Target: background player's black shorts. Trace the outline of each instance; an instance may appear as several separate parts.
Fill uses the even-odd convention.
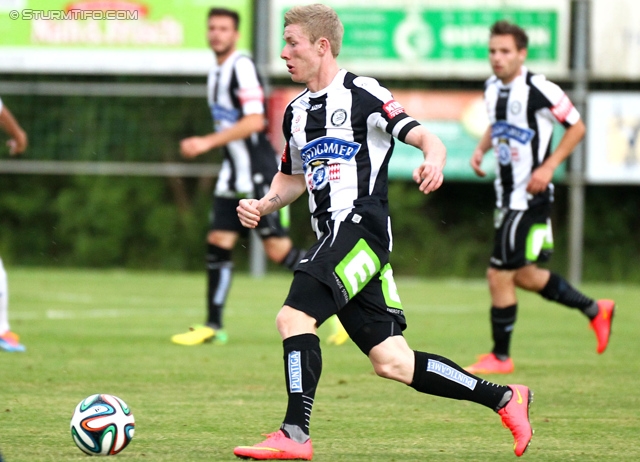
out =
[[[209,231],[221,230],[238,232],[241,236],[246,237],[250,230],[242,225],[238,217],[236,209],[238,205],[239,199],[235,199],[220,197],[214,197],[213,205],[211,210]],[[288,213],[288,209],[286,210],[281,209],[279,212],[275,212],[269,215],[262,217],[256,229],[262,239],[273,237],[282,237],[287,236],[288,230],[283,224],[281,218],[282,214]]]
[[[520,268],[528,264],[548,261],[553,251],[553,242],[550,218],[551,204],[541,204],[525,210],[496,209],[496,231],[494,237],[494,247],[490,262],[491,267],[499,269],[511,270]]]

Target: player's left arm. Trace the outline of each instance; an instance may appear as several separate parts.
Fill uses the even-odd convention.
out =
[[[413,178],[419,186],[420,191],[427,194],[439,188],[443,182],[443,169],[446,162],[446,149],[442,141],[413,118],[406,114],[403,106],[394,99],[389,90],[381,86],[375,79],[359,77],[352,82],[365,90],[361,93],[363,102],[370,104],[367,108],[371,114],[379,114],[378,117],[366,118],[373,120],[376,126],[404,143],[414,146],[423,152],[424,160],[413,172]]]
[[[533,194],[537,194],[546,190],[550,182],[557,167],[569,157],[577,145],[583,138],[587,129],[581,119],[575,124],[569,127],[565,132],[554,152],[537,168],[533,171],[527,187],[527,192]]]
[[[549,99],[549,112],[555,120],[565,126],[566,130],[557,147],[547,159],[537,168],[532,173],[531,178],[527,186],[527,192],[531,194],[537,194],[546,190],[552,179],[555,169],[570,156],[577,145],[584,137],[586,128],[578,112],[566,94],[554,83],[541,79],[538,88],[545,97]]]
[[[446,148],[442,141],[434,134],[430,132],[422,125],[417,125],[408,132],[404,140],[408,144],[422,150],[424,157],[424,161],[413,171],[413,179],[419,186],[419,190],[425,194],[427,194],[438,189],[442,184],[444,179],[443,175],[443,171],[446,161]]]

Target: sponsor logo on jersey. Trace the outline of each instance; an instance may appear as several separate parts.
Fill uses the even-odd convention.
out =
[[[391,120],[398,115],[405,112],[404,108],[401,104],[396,101],[392,99],[383,105],[383,109],[386,113]]]
[[[218,104],[214,104],[210,106],[212,117],[216,123],[221,122],[228,122],[233,123],[237,122],[240,116],[240,111],[236,109],[224,107]]]
[[[309,110],[310,112],[313,111],[320,109],[322,106],[322,104],[316,104],[312,106],[311,107]]]
[[[311,105],[310,104],[308,101],[304,100],[300,100],[300,103],[305,109],[309,109]]]
[[[288,354],[289,389],[290,393],[303,393],[302,384],[301,351],[293,351]]]
[[[574,106],[566,94],[561,99],[556,105],[551,108],[551,111],[556,118],[560,122],[564,122],[571,112]]]
[[[535,133],[531,128],[522,128],[511,124],[505,121],[499,121],[494,123],[492,127],[491,134],[492,138],[501,138],[512,139],[522,144],[528,143],[533,137]]]
[[[332,113],[331,118],[331,124],[337,127],[343,125],[347,118],[347,112],[343,109],[338,109]]]
[[[474,390],[477,383],[477,380],[437,360],[429,359],[427,366],[427,372],[431,372],[441,376],[453,382],[455,382],[472,390]]]
[[[325,136],[314,140],[308,143],[301,149],[301,156],[305,170],[310,162],[320,159],[327,160],[334,159],[351,160],[357,153],[360,149],[361,145],[358,143],[332,137]]]

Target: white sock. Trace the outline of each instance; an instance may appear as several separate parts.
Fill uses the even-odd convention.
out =
[[[0,257],[0,336],[10,330],[10,327],[8,321],[8,294],[7,277],[6,272],[2,263],[2,259]]]

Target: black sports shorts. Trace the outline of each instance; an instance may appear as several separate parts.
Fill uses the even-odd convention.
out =
[[[490,259],[490,266],[499,269],[511,270],[520,268],[528,264],[548,261],[553,251],[553,241],[550,217],[551,204],[542,204],[525,210],[495,209],[495,223],[496,231],[494,237],[494,246],[492,255]]]
[[[331,316],[336,314],[351,337],[365,353],[391,335],[399,335],[406,327],[406,321],[393,276],[393,272],[389,263],[387,220],[376,215],[354,214],[349,220],[339,223],[327,221],[327,232],[307,253],[298,266],[285,304],[304,312],[314,318],[319,326]],[[375,326],[383,324],[382,332]]]
[[[209,231],[219,230],[232,231],[237,232],[244,237],[248,236],[249,230],[240,223],[236,209],[238,205],[239,199],[234,199],[222,197],[215,197],[213,203],[210,216]],[[283,237],[288,235],[288,223],[289,219],[288,215],[289,211],[287,207],[261,218],[256,229],[263,240],[270,237]]]

